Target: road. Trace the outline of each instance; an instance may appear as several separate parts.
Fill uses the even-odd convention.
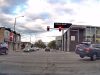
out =
[[[77,55],[73,52],[64,52],[60,51],[54,52],[46,52],[43,50],[41,50],[39,51],[27,53],[19,52],[9,52],[9,54],[7,55],[0,55],[0,75],[100,75],[100,60],[92,61],[89,60],[89,58],[86,58],[82,59]]]

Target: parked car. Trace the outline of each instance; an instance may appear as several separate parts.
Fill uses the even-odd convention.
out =
[[[23,52],[30,52],[34,51],[34,49],[30,47],[27,47],[23,49]]]
[[[47,48],[46,46],[45,51],[50,52],[50,48],[48,46]]]
[[[36,47],[31,47],[35,50],[33,51],[38,51],[40,49]]]
[[[4,47],[1,47],[0,50],[0,54],[6,54],[4,55],[8,54],[8,48]]]
[[[86,57],[87,56],[88,58],[89,56],[92,61],[98,59],[96,58],[100,58],[100,44],[92,44],[86,43],[82,43],[78,45],[76,45],[76,49],[75,50],[76,54],[77,54],[82,58]]]
[[[0,43],[0,54],[8,54],[8,47],[7,43],[3,42],[4,43]]]

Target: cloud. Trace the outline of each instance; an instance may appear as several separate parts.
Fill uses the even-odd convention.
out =
[[[19,6],[21,6],[19,7],[23,9],[24,8],[24,4],[28,1],[26,0],[1,0],[1,6],[0,4],[1,11],[2,13],[9,14],[17,14],[15,13],[14,13]],[[21,10],[21,9],[20,8],[20,10]]]
[[[52,4],[58,4],[58,3],[62,4],[66,2],[66,0],[48,0],[46,1]]]
[[[57,34],[56,30],[50,30],[50,33],[47,33],[46,31],[46,27],[49,26],[52,28],[53,28],[54,22],[62,22],[66,23],[67,22],[71,22],[75,24],[97,25],[99,25],[100,13],[100,1],[98,0],[0,0],[0,26],[9,27],[13,30],[14,23],[15,17],[21,16],[25,16],[22,18],[21,17],[16,19],[16,31],[18,32],[22,32],[20,33],[25,34],[27,35],[31,33],[32,34],[41,34],[37,36],[41,37],[39,36],[45,36],[42,39],[50,35],[51,36],[53,36]],[[59,35],[61,35],[60,32]]]
[[[11,20],[12,20],[11,16],[4,14],[1,13],[0,16],[0,26],[4,27],[8,27],[12,28]]]
[[[50,16],[50,14],[45,12],[38,14],[29,14],[28,16],[29,20],[35,21],[34,20],[40,19],[44,20],[49,18]]]
[[[23,34],[36,34],[37,33],[38,34],[46,31],[41,27],[34,27],[36,28],[32,27],[34,28],[29,28],[24,26],[20,26],[20,28],[19,26],[17,30]]]
[[[82,23],[88,25],[86,24],[91,25],[98,26],[99,25],[100,13],[99,15],[100,12],[99,6],[100,8],[100,2],[93,0],[87,0],[86,2],[86,0],[80,5],[78,5],[78,8],[75,8],[76,15],[73,16],[73,19],[77,19],[75,20],[77,25],[78,22],[81,22],[82,25]]]

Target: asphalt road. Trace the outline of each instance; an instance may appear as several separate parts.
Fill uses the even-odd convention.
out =
[[[63,52],[59,51],[55,52],[51,51],[53,52],[46,52],[43,50],[41,50],[39,51],[27,53],[19,52],[9,52],[9,54],[7,55],[0,55],[0,75],[100,75],[100,60],[92,61],[91,62],[89,58],[87,58],[81,59],[80,57],[73,52]]]

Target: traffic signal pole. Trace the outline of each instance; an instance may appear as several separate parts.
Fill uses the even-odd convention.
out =
[[[71,51],[69,50],[70,46],[70,27],[67,31],[67,52]]]
[[[72,25],[72,23],[54,23],[54,28],[50,28],[50,26],[47,26],[47,31],[49,31],[51,29],[59,28],[59,31],[62,31],[62,39],[61,37],[62,42],[61,45],[62,43],[61,47],[62,45],[61,50],[64,51],[65,50],[66,51],[65,49],[66,45],[65,46],[65,41],[67,41],[67,51],[70,51],[69,50],[70,43],[69,45],[70,41],[70,28]],[[67,40],[64,41],[64,29],[67,29],[66,33],[67,31]]]
[[[62,27],[62,51],[64,51],[64,35],[63,37],[64,33],[64,29]]]

